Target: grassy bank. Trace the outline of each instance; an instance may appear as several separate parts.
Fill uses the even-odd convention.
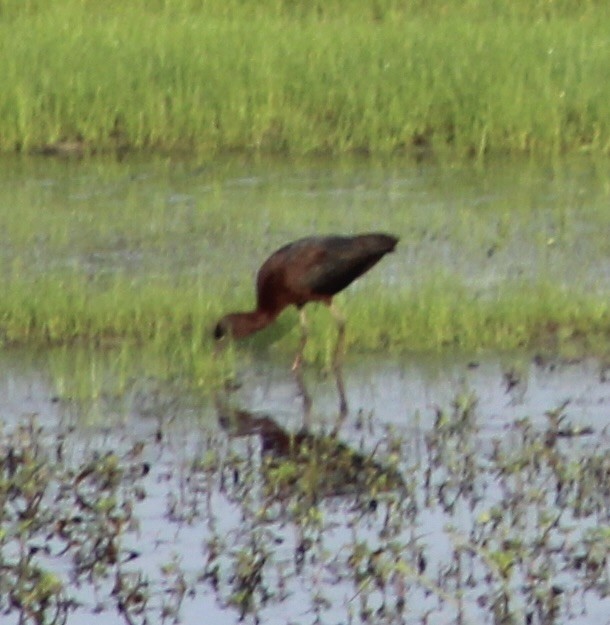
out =
[[[464,155],[513,152],[550,154],[580,150],[610,152],[610,47],[606,38],[610,11],[606,2],[518,2],[477,0],[421,2],[382,0],[376,3],[335,1],[310,3],[176,0],[172,2],[61,0],[54,2],[0,0],[0,150],[10,152],[62,148],[84,151],[137,149],[186,150],[208,155],[230,150],[271,152],[340,154],[353,151],[382,154],[418,149],[449,150]]]

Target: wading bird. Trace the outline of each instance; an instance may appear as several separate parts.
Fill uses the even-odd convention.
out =
[[[214,335],[217,340],[227,335],[237,339],[246,337],[270,325],[287,306],[294,305],[300,310],[301,334],[301,344],[293,365],[295,370],[300,367],[303,351],[307,338],[307,331],[304,307],[308,302],[322,302],[328,306],[338,325],[338,338],[332,363],[336,366],[343,347],[345,320],[333,304],[332,298],[372,267],[386,254],[393,251],[399,240],[395,236],[379,233],[370,233],[353,236],[317,236],[304,238],[288,244],[275,252],[264,262],[257,274],[256,287],[256,309],[252,311],[231,313],[223,317],[215,327]]]

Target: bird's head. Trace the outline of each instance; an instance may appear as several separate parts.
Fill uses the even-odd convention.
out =
[[[217,322],[216,326],[214,327],[213,336],[216,341],[218,341],[232,334],[232,325],[228,316],[225,316]]]
[[[249,336],[267,326],[276,317],[260,311],[254,311],[250,312],[229,313],[219,320],[214,329],[213,336],[218,341],[228,336],[234,339],[242,339]]]

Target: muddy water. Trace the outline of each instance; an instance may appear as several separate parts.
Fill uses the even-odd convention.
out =
[[[0,354],[3,478],[12,479],[29,457],[45,486],[35,507],[29,508],[10,490],[0,541],[4,579],[38,579],[31,565],[50,572],[62,585],[36,607],[48,622],[66,616],[69,623],[269,623],[599,623],[610,613],[610,572],[608,568],[610,370],[606,362],[590,359],[567,360],[551,354],[348,356],[343,373],[350,410],[338,433],[336,452],[318,460],[323,468],[347,448],[359,473],[372,455],[380,471],[399,472],[403,485],[388,489],[371,486],[339,493],[338,482],[355,483],[349,462],[321,479],[313,498],[296,483],[287,492],[265,463],[261,429],[219,424],[219,407],[172,382],[124,369],[117,380],[112,350],[102,355],[85,351],[5,351]],[[251,259],[304,232],[385,228],[402,234],[405,250],[384,268],[388,282],[442,267],[484,289],[508,278],[541,277],[607,291],[610,286],[608,167],[585,160],[554,166],[502,163],[483,170],[448,166],[229,162],[212,166],[170,162],[72,163],[9,162],[0,174],[2,207],[40,205],[41,218],[11,232],[33,243],[19,261],[33,273],[80,265],[93,274],[122,272],[142,281],[160,273],[215,272],[220,262],[235,277],[253,272]],[[301,428],[304,402],[287,364],[262,352],[243,362],[228,403],[254,423],[266,416],[290,434]],[[338,416],[338,399],[333,377],[306,369],[304,381],[314,401],[311,417],[315,433],[329,432]],[[0,579],[1,622],[17,623],[26,612]],[[143,205],[152,206],[150,228],[131,227],[128,215]],[[12,263],[12,241],[3,230],[2,262]],[[241,254],[228,253],[242,236]],[[99,213],[112,217],[99,225]]]

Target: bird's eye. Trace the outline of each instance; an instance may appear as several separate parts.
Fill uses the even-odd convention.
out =
[[[222,339],[226,334],[226,329],[223,324],[219,322],[216,326],[214,330],[214,337],[217,341],[218,340]]]

